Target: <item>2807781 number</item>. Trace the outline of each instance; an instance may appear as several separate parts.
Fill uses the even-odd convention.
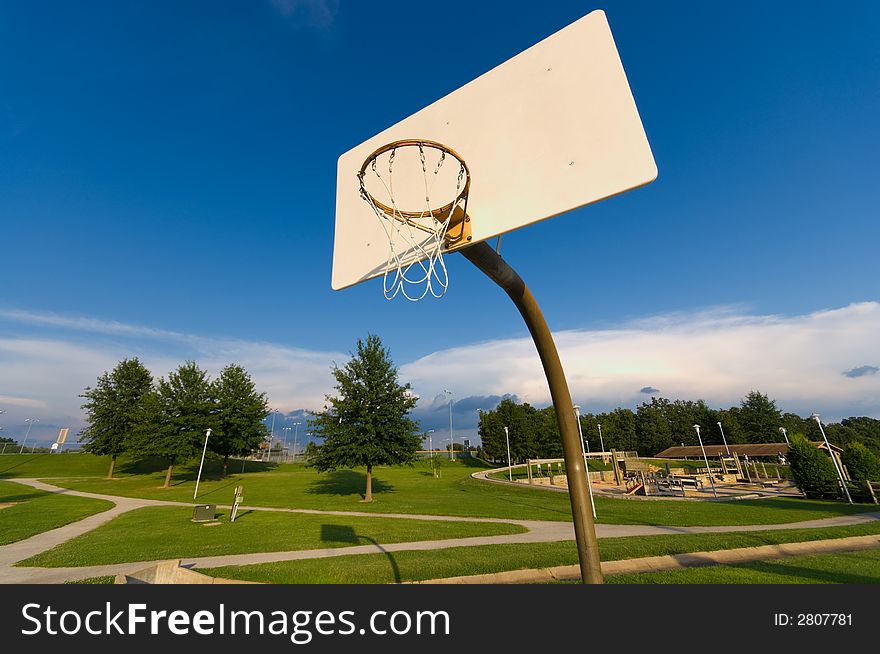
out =
[[[852,614],[816,613],[807,613],[805,614],[798,614],[796,622],[797,626],[823,626],[827,625],[834,626],[852,626]]]
[[[786,613],[778,613],[774,614],[774,626],[784,627],[787,626],[852,626],[853,622],[852,618],[852,614],[836,613],[820,613],[799,613],[795,615]]]

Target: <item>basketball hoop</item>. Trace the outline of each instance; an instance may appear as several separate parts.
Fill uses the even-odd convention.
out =
[[[365,160],[358,174],[361,198],[370,206],[382,225],[389,242],[389,254],[384,270],[383,288],[386,299],[391,300],[400,293],[409,301],[418,301],[430,294],[437,298],[444,296],[448,286],[448,275],[443,258],[444,252],[466,244],[471,240],[470,221],[466,211],[470,184],[470,172],[464,160],[451,148],[430,140],[398,140],[379,148]]]

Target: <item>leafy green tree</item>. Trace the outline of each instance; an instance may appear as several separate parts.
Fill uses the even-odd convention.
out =
[[[604,416],[602,423],[603,436],[606,450],[614,449],[624,451],[631,451],[637,448],[636,419],[634,412],[625,408],[618,408]]]
[[[861,481],[880,481],[880,458],[860,442],[854,441],[845,446],[842,456],[842,461],[847,470],[851,479]]]
[[[479,432],[486,454],[496,461],[507,461],[507,442],[503,427],[508,427],[511,459],[515,462],[545,456],[541,448],[541,429],[544,422],[539,411],[527,403],[520,404],[508,398],[504,398],[493,411],[481,412]]]
[[[671,424],[667,413],[670,402],[663,398],[652,397],[650,403],[643,403],[637,408],[636,417],[637,450],[641,456],[650,456],[676,444],[672,434]]]
[[[153,379],[151,374],[137,358],[121,360],[111,372],[104,372],[98,379],[95,387],[87,387],[81,397],[86,400],[82,407],[86,412],[87,426],[80,431],[79,440],[85,443],[83,449],[92,454],[110,456],[110,465],[107,478],[112,479],[117,457],[126,451],[128,441],[142,408],[144,398],[153,388]]]
[[[401,385],[398,380],[398,371],[378,336],[370,334],[365,340],[358,339],[356,355],[341,369],[334,365],[333,374],[336,380],[336,396],[326,396],[327,405],[309,421],[315,435],[324,440],[309,463],[321,472],[365,466],[367,474],[364,502],[372,502],[372,474],[374,465],[390,465],[412,462],[421,443],[417,424],[407,416],[418,400],[411,393],[409,384]]]
[[[206,372],[200,369],[195,362],[188,361],[164,378],[160,379],[155,392],[149,393],[144,397],[138,421],[131,440],[131,449],[141,455],[161,457],[168,462],[165,479],[164,488],[169,488],[174,465],[194,458],[200,454],[207,429],[217,430],[217,407],[213,395],[212,385]]]
[[[821,434],[818,427],[813,419],[801,417],[793,413],[787,412],[782,414],[781,423],[779,427],[785,428],[787,435],[798,433],[803,434],[811,441],[821,440]],[[777,438],[780,442],[785,439],[777,426]]]
[[[782,415],[775,402],[766,395],[756,391],[751,391],[741,402],[739,417],[739,424],[750,443],[764,443],[777,442],[779,438],[779,428],[782,422]]]
[[[216,427],[209,440],[208,446],[211,451],[223,457],[223,477],[227,475],[229,457],[233,455],[245,455],[257,449],[261,443],[265,441],[267,430],[263,420],[269,411],[266,394],[257,392],[253,381],[245,369],[238,365],[232,364],[225,367],[213,384],[213,393],[216,404]]]
[[[839,480],[835,467],[828,455],[821,451],[801,434],[790,435],[790,444],[788,452],[788,459],[793,477],[799,488],[810,498],[838,498],[840,493]]]
[[[563,448],[556,415],[555,406],[551,405],[543,409],[537,411],[535,415],[535,438],[538,458],[563,458]]]
[[[718,420],[717,413],[708,408],[703,400],[692,401],[688,400],[676,400],[668,406],[667,411],[675,443],[697,444],[697,436],[693,425],[697,424],[701,426],[704,443],[721,443],[720,432],[715,424]]]

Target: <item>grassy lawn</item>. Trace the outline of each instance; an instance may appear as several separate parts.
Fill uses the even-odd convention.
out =
[[[262,511],[242,511],[234,523],[230,523],[224,514],[215,527],[191,522],[192,509],[172,507],[150,507],[129,512],[90,532],[19,563],[23,566],[64,567],[230,554],[344,547],[359,545],[520,533],[525,530],[517,525],[491,523],[426,521],[405,519],[309,515]]]
[[[70,523],[109,509],[113,506],[111,502],[101,500],[66,496],[45,492],[22,485],[6,481],[0,481],[0,505],[12,504],[0,509],[0,545],[5,545]]]
[[[79,453],[37,454],[8,454],[0,456],[0,478],[12,479],[18,477],[43,478],[105,477],[109,469],[110,457]],[[164,470],[166,465],[162,460],[148,458],[135,460],[122,456],[117,461],[115,476],[126,476],[157,473]],[[274,468],[275,464],[253,461],[246,461],[245,472],[267,471]],[[204,474],[211,476],[219,476],[221,469],[221,462],[216,459],[207,459]],[[198,461],[180,468],[183,477],[194,479],[198,464]],[[230,460],[229,472],[242,472],[242,460]]]
[[[353,555],[321,560],[288,561],[244,566],[231,566],[197,570],[212,576],[270,583],[392,583],[535,568],[578,564],[577,553],[574,541],[531,544],[512,544],[454,548],[431,552],[405,551],[388,554]],[[606,561],[654,556],[846,537],[880,533],[880,521],[854,526],[815,529],[797,529],[767,532],[669,535],[600,539],[600,557]]]
[[[775,560],[733,565],[715,566],[640,574],[627,574],[608,577],[606,583],[625,584],[823,584],[832,583],[855,584],[880,584],[880,550],[866,550],[861,551],[784,558]]]
[[[68,581],[64,584],[73,585],[96,585],[115,584],[115,576],[99,576],[95,577],[86,578],[74,581]]]
[[[528,476],[527,465],[521,464],[512,470],[512,475],[506,471],[489,474],[490,477],[501,480],[510,480],[511,475],[512,480],[527,480]],[[612,467],[610,463],[604,463],[601,460],[591,459],[588,462],[588,469],[592,472],[602,471],[611,472],[613,477]],[[533,464],[532,471],[534,477],[540,477],[537,466]],[[560,468],[554,463],[552,467],[553,474],[559,474]],[[546,466],[542,466],[542,473],[544,477],[548,476]],[[561,472],[565,473],[565,465],[561,465]]]
[[[474,480],[469,475],[485,466],[477,460],[444,462],[441,479],[433,478],[429,462],[425,459],[410,467],[377,467],[374,471],[374,503],[361,504],[365,476],[362,470],[347,470],[321,474],[301,464],[271,465],[253,463],[254,471],[220,478],[218,461],[207,462],[198,500],[221,504],[231,503],[234,486],[244,485],[245,504],[257,506],[403,513],[564,521],[570,520],[569,498],[566,493],[524,487],[520,488]],[[705,525],[737,525],[787,523],[875,510],[877,506],[814,501],[798,498],[744,500],[721,503],[623,500],[596,496],[598,522],[617,524],[646,524],[680,526]],[[156,461],[120,464],[117,480],[99,478],[57,479],[52,482],[73,489],[107,494],[191,502],[196,473],[196,466],[178,468],[170,489],[162,489],[163,475],[161,464]]]

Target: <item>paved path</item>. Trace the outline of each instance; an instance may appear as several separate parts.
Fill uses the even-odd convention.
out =
[[[375,517],[437,521],[506,523],[522,525],[528,531],[517,534],[334,548],[183,558],[182,565],[201,568],[364,554],[419,550],[423,551],[465,546],[549,542],[574,540],[573,526],[567,522],[537,521],[449,516],[362,512],[329,511],[260,507],[240,507],[247,510],[342,516]],[[0,583],[54,583],[90,577],[130,573],[156,562],[148,561],[70,568],[15,568],[13,564],[87,532],[130,510],[151,506],[194,506],[190,503],[120,497],[65,489],[36,480],[21,478],[13,481],[50,492],[108,500],[116,504],[112,509],[65,526],[0,548]],[[880,512],[773,525],[752,525],[687,527],[601,524],[596,526],[598,538],[695,533],[715,533],[825,527],[860,524],[880,519]]]

